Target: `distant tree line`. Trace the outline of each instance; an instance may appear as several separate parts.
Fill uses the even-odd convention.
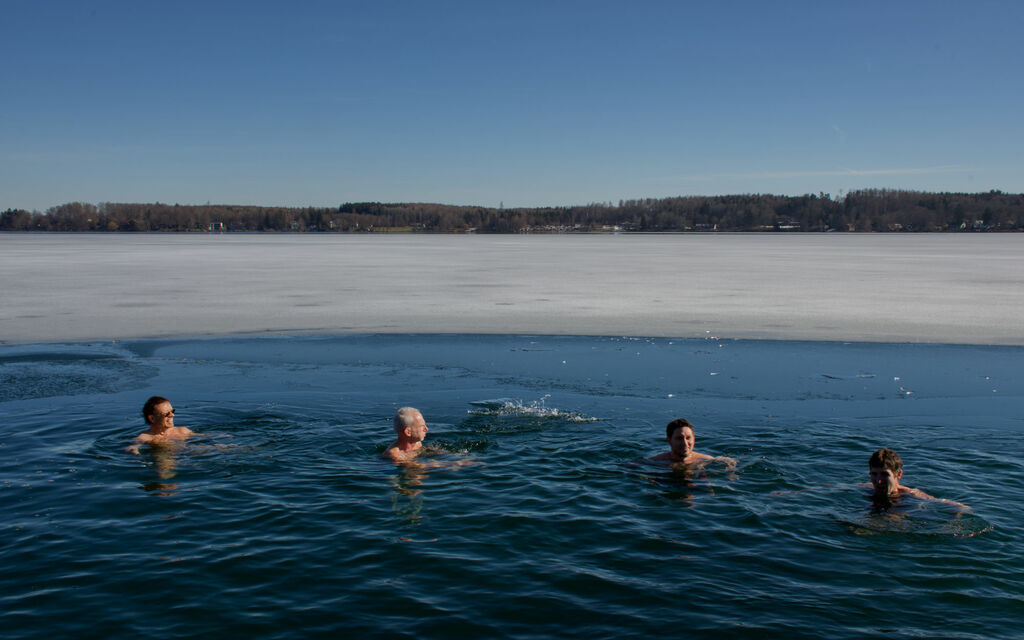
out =
[[[697,231],[1024,231],[1024,195],[992,191],[985,193],[937,193],[876,189],[854,191],[835,199],[824,193],[799,196],[753,195],[701,196],[632,200],[567,207],[509,209],[415,203],[347,203],[335,208],[296,208],[255,206],[101,203],[97,205],[74,202],[53,207],[44,212],[8,209],[0,214],[0,231],[111,232],[175,231],[180,232],[237,231],[295,232],[436,232],[537,233],[615,231],[658,232]]]

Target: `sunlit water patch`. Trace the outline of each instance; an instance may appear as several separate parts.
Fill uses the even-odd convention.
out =
[[[257,637],[363,636],[492,637],[623,637],[677,630],[686,637],[1012,638],[1024,611],[1020,504],[1024,501],[1020,348],[507,336],[345,336],[17,346],[0,350],[0,488],[1,620],[6,636],[177,637],[227,633]],[[865,493],[868,455],[882,445],[899,450],[906,465],[904,483],[972,507],[965,511],[940,502],[907,501],[876,513]],[[141,404],[152,394],[168,396],[177,408],[176,423],[203,433],[174,448],[123,452],[131,437],[142,431]],[[717,462],[697,471],[651,463],[646,458],[666,450],[664,424],[682,416],[696,424],[698,450],[737,459],[736,469]],[[430,426],[425,452],[413,463],[397,467],[379,456],[392,440],[391,415],[403,404],[420,407]]]

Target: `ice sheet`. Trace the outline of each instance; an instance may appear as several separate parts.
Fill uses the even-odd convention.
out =
[[[0,341],[38,342],[259,333],[493,333],[743,338],[1024,345],[1024,236],[1017,234],[706,234],[509,236],[437,235],[181,234],[0,234]]]

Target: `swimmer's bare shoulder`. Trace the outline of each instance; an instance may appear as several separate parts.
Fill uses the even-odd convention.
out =
[[[709,461],[713,459],[713,457],[705,454],[693,452],[682,459],[677,458],[671,451],[656,455],[648,459],[647,461],[667,463],[675,465],[679,465],[688,466],[705,464]]]
[[[685,458],[682,462],[688,465],[705,465],[716,459],[715,457],[710,455],[696,452],[693,452]]]
[[[383,457],[394,462],[407,462],[413,460],[418,457],[422,450],[421,447],[410,451],[403,451],[397,446],[392,446],[383,452],[382,457]]]
[[[919,489],[900,486],[899,490],[901,495],[906,496],[910,496],[922,500],[935,500],[936,498]]]
[[[197,434],[187,427],[173,427],[158,435],[151,434],[148,432],[143,432],[133,439],[132,443],[125,451],[138,455],[140,446],[144,445],[157,446],[171,444],[175,441],[183,441],[188,437],[194,435],[204,435],[202,434]]]
[[[464,458],[455,460],[443,460],[431,459],[427,456],[419,456],[426,448],[417,449],[413,451],[405,452],[401,451],[398,447],[391,447],[381,455],[386,459],[396,463],[408,465],[423,469],[438,469],[457,468],[465,466],[481,465],[481,462]]]
[[[665,452],[648,458],[648,461],[685,466],[697,466],[702,467],[713,462],[722,462],[729,468],[735,468],[737,461],[733,458],[722,456],[713,456],[697,452],[693,452],[682,460],[676,459],[671,452]]]

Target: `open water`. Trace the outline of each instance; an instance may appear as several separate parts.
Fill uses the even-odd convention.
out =
[[[639,636],[789,638],[1014,638],[1024,617],[1024,515],[1023,379],[1020,347],[678,339],[394,334],[5,345],[0,352],[0,622],[5,638],[78,637],[297,637],[615,638]],[[908,503],[887,514],[873,514],[863,489],[870,452],[883,445],[899,450],[905,462],[904,483],[971,506],[968,514],[938,502]],[[176,423],[204,433],[173,452],[126,454],[121,449],[144,428],[139,410],[152,394],[168,396],[177,410]],[[714,466],[695,476],[642,462],[666,448],[663,426],[678,416],[696,424],[697,450],[738,459],[736,471]],[[390,416],[402,404],[421,408],[430,426],[423,462],[399,467],[379,457],[391,438]]]

